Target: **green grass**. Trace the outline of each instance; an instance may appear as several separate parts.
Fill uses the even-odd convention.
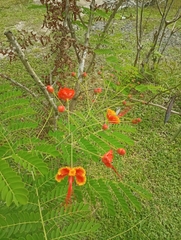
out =
[[[179,127],[180,123],[180,116],[172,114],[168,123],[164,125],[164,110],[153,106],[146,106],[142,104],[138,104],[128,115],[128,117],[142,117],[142,122],[137,127],[137,132],[130,135],[134,140],[136,144],[132,147],[128,146],[126,155],[123,160],[122,167],[125,182],[133,182],[143,187],[152,193],[152,199],[148,201],[143,201],[143,209],[139,212],[133,209],[127,215],[120,209],[115,206],[117,213],[115,217],[110,217],[107,213],[106,209],[100,208],[93,210],[92,214],[99,222],[101,226],[96,238],[102,240],[108,239],[123,240],[176,240],[181,239],[181,234],[180,230],[181,224],[181,216],[180,212],[181,206],[181,179],[180,175],[181,165],[181,153],[180,149],[181,143],[181,135],[172,142],[172,138]],[[1,29],[0,36],[4,42],[5,38],[3,31],[8,29],[16,32],[15,25],[22,21],[27,29],[32,29],[36,31],[40,29],[45,11],[44,7],[37,7],[30,2],[26,1],[23,2],[19,1],[19,5],[13,5],[14,1],[11,0],[2,5],[0,27]],[[165,88],[173,86],[180,83],[180,54],[177,50],[173,48],[167,61],[163,61],[152,77],[151,83],[161,85]],[[2,72],[7,73],[14,78],[19,78],[23,82],[30,78],[24,71],[22,65],[17,61],[11,65],[5,60],[1,63],[2,68]],[[41,64],[41,60],[33,57],[31,52],[30,60],[40,76],[45,71]],[[171,92],[157,97],[154,102],[165,106],[169,99]],[[123,54],[123,65],[131,64],[130,61],[135,52]],[[110,38],[114,38],[112,42],[114,48],[118,49],[120,35],[115,33]],[[133,46],[126,42],[122,34],[122,41],[126,49],[133,50]],[[155,25],[154,19],[146,29],[148,31]],[[152,97],[152,93],[146,93],[145,99],[148,100]],[[150,17],[158,20],[157,14],[150,16],[149,8],[147,13]],[[180,111],[179,101],[175,105],[176,111]],[[98,67],[102,64],[101,58],[99,58]],[[107,100],[104,107],[106,108],[109,103]]]

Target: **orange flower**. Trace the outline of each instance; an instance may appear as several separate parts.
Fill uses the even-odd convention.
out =
[[[59,92],[58,93],[58,98],[64,100],[69,100],[73,98],[75,94],[75,91],[73,89],[65,88],[60,88]]]
[[[68,176],[68,184],[69,182],[68,190],[66,198],[66,204],[67,206],[70,202],[71,197],[73,190],[72,186],[75,176],[76,182],[80,187],[86,183],[86,175],[85,177],[86,172],[84,168],[80,167],[73,167],[75,168],[67,167],[63,167],[59,169],[58,172],[55,177],[56,181],[59,182],[67,176]]]
[[[113,150],[109,150],[106,154],[103,155],[101,159],[102,159],[102,161],[108,168],[112,168],[115,173],[116,173],[118,177],[122,179],[122,177],[115,168],[112,164],[113,158],[114,157],[113,154]]]
[[[111,110],[112,109],[108,109],[107,112],[107,118],[109,122],[115,124],[119,124],[120,122],[120,120],[115,111]]]
[[[106,154],[104,154],[102,158],[102,162],[109,168],[112,168],[112,164],[111,164],[113,160],[113,150],[108,151]]]

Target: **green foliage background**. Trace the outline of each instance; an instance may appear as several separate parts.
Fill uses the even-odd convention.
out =
[[[105,63],[104,77],[100,77],[93,73],[98,82],[92,83],[94,87],[104,82],[105,94],[98,99],[98,103],[92,113],[88,114],[85,107],[89,108],[91,104],[91,96],[84,96],[86,100],[77,104],[81,109],[76,111],[76,115],[71,117],[72,124],[70,128],[74,136],[73,156],[76,164],[83,164],[87,171],[88,180],[86,185],[82,187],[75,186],[72,205],[66,209],[61,205],[64,201],[67,191],[67,179],[58,184],[54,181],[54,177],[59,167],[69,164],[71,148],[70,137],[67,133],[66,116],[60,119],[58,123],[59,130],[55,132],[52,130],[51,119],[46,126],[47,114],[46,109],[39,100],[35,101],[21,90],[1,78],[0,97],[1,102],[0,117],[0,157],[1,180],[0,189],[1,193],[0,212],[0,238],[4,240],[9,239],[127,239],[152,239],[180,239],[180,205],[181,201],[180,174],[180,137],[171,141],[180,124],[180,116],[172,115],[169,124],[163,125],[164,111],[154,106],[143,106],[143,104],[136,104],[133,109],[124,120],[124,124],[115,127],[106,132],[99,131],[104,120],[105,111],[108,106],[119,107],[122,100],[126,99],[132,88],[134,97],[137,98],[141,94],[145,95],[145,101],[159,92],[180,83],[180,62],[178,49],[171,49],[171,57],[162,62],[155,72],[148,72],[147,78],[142,77],[136,68],[132,68],[129,61],[133,55],[132,46],[123,40],[125,49],[121,49],[122,63],[117,52],[119,44],[120,33],[109,40],[113,47],[113,54],[109,55],[103,50],[98,50],[98,61],[106,57],[106,62],[99,62],[97,68]],[[37,7],[30,2],[19,2],[19,5],[7,5],[11,2],[6,1],[7,6],[1,3],[1,12],[4,19],[0,24],[3,30],[8,28],[15,30],[14,25],[21,20],[27,22],[36,28],[42,22],[45,9]],[[118,182],[113,173],[100,164],[100,156],[110,149],[110,138],[112,148],[124,147],[127,151],[126,157],[120,160],[119,156],[115,156],[114,165],[120,170],[124,177],[124,182]],[[17,61],[9,65],[5,58],[0,64],[3,72],[14,76],[23,83],[25,82],[34,90],[36,89],[29,77],[22,69],[21,64]],[[39,46],[29,53],[29,57],[39,75],[46,70],[44,64],[38,56],[35,60],[32,55],[42,52]],[[173,92],[166,92],[159,97],[159,104],[165,105]],[[141,124],[135,127],[130,126],[129,121],[137,115],[143,119]],[[107,70],[111,72],[115,70],[116,80],[112,81],[107,77]],[[1,31],[2,40],[6,38]],[[135,78],[136,83],[129,84]],[[178,102],[175,107],[180,110]],[[86,123],[86,129],[81,126]],[[94,115],[100,116],[95,120]],[[122,75],[117,73],[122,70]],[[142,81],[141,86],[137,82]],[[10,21],[6,22],[7,16]],[[114,139],[112,134],[114,129]]]

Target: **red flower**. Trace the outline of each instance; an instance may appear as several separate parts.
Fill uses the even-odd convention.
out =
[[[110,123],[115,124],[119,124],[120,122],[120,120],[115,111],[114,111],[110,109],[108,109],[107,112],[107,118]]]
[[[73,89],[65,88],[61,88],[58,93],[58,98],[64,100],[69,100],[73,98],[75,94],[75,91]]]
[[[113,160],[113,150],[108,151],[106,154],[104,154],[102,158],[102,162],[109,168],[112,168],[112,164],[111,164]]]
[[[122,179],[122,177],[121,176],[112,164],[113,158],[113,150],[109,150],[106,154],[104,154],[102,158],[101,158],[103,163],[109,168],[112,168],[115,173],[116,173],[118,177]]]
[[[56,181],[59,182],[67,176],[68,176],[68,181],[69,185],[68,186],[68,190],[66,198],[66,204],[67,206],[70,202],[73,190],[72,185],[74,181],[74,176],[76,180],[76,183],[80,186],[85,184],[86,182],[86,175],[85,177],[86,172],[84,168],[80,167],[76,167],[72,168],[68,167],[63,167],[59,169],[58,172],[55,177]]]

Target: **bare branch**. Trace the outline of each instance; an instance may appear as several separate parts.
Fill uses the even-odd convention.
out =
[[[45,96],[50,105],[52,106],[55,112],[57,112],[57,107],[53,100],[50,96],[46,89],[46,88],[37,75],[34,71],[27,59],[20,46],[13,35],[11,31],[7,31],[4,33],[10,43],[15,49],[22,63],[29,74],[33,79],[37,85],[38,85]]]
[[[159,5],[158,0],[156,0],[157,7],[161,16],[163,16],[163,13]]]
[[[0,77],[4,78],[4,79],[8,80],[14,84],[15,85],[23,89],[27,92],[31,94],[33,97],[37,97],[38,96],[25,86],[18,82],[12,79],[6,75],[5,75],[1,73],[0,72]]]
[[[99,48],[101,45],[102,41],[105,37],[105,35],[109,27],[117,12],[119,8],[123,2],[123,0],[119,0],[119,2],[117,3],[115,8],[109,18],[107,24],[106,24],[102,33],[100,37],[99,42],[96,46],[95,49],[99,49]],[[87,69],[87,73],[90,70],[95,59],[96,55],[95,53],[94,53],[91,60],[89,65]]]
[[[161,105],[150,102],[148,102],[148,103],[142,100],[137,99],[133,98],[131,98],[132,101],[137,102],[143,103],[143,104],[157,107],[162,109],[167,110],[167,107],[165,107]],[[171,110],[171,113],[176,114],[181,116],[181,112],[176,112],[178,111]]]
[[[71,112],[74,109],[76,102],[78,95],[79,97],[80,91],[80,85],[82,81],[82,74],[84,70],[86,57],[87,57],[87,51],[88,51],[90,35],[92,23],[93,17],[93,13],[95,9],[95,0],[92,0],[91,4],[90,5],[90,12],[88,24],[87,28],[87,32],[85,34],[84,50],[83,51],[80,62],[79,63],[78,74],[78,78],[75,87],[75,91],[76,93],[74,99],[73,97],[73,101],[71,101],[70,108]]]

